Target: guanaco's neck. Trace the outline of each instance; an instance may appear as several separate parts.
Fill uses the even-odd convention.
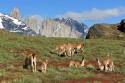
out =
[[[100,61],[99,62],[99,58],[97,61],[99,66],[101,66],[102,65]]]
[[[81,66],[84,66],[84,56],[82,59]]]

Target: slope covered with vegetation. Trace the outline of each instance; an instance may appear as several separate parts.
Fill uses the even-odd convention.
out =
[[[42,83],[40,82],[49,83],[58,83],[62,82],[69,83],[73,83],[82,82],[80,83],[87,82],[92,82],[96,83],[100,82],[104,83],[108,82],[112,83],[121,82],[125,83],[125,61],[124,63],[125,55],[125,50],[124,48],[125,44],[125,40],[113,40],[107,39],[109,40],[101,39],[85,39],[65,38],[53,38],[37,36],[33,37],[29,36],[25,36],[19,35],[12,33],[7,32],[3,30],[0,30],[0,82],[6,82],[25,83]],[[59,57],[56,53],[51,55],[50,50],[58,44],[62,44],[60,43],[76,43],[85,44],[84,54],[81,53],[75,54],[72,58],[68,57]],[[35,73],[33,73],[29,70],[23,69],[23,66],[26,55],[23,52],[24,49],[34,51],[37,55],[37,70],[39,70]],[[97,66],[96,57],[97,57],[101,60],[105,59],[107,53],[110,53],[115,65],[115,71],[113,72],[106,72],[97,70]],[[70,60],[82,61],[81,60],[82,55],[86,56],[85,57],[85,67],[81,68],[69,67],[68,64]],[[47,73],[45,74],[41,73],[40,70],[40,63],[47,58],[49,62]]]

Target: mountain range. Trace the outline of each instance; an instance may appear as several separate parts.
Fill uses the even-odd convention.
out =
[[[49,19],[47,18],[42,21],[42,26],[41,24],[39,28],[38,25],[38,23],[36,18],[29,16],[26,17],[24,21],[21,21],[21,16],[20,12],[18,8],[14,8],[12,12],[8,15],[0,13],[0,28],[3,29],[8,30],[10,32],[14,32],[20,34],[28,35],[29,36],[35,36],[37,35],[49,37],[61,37],[78,38],[85,38],[88,31],[88,29],[87,25],[84,24],[70,18],[63,18],[61,19],[57,18],[53,19],[49,18]]]

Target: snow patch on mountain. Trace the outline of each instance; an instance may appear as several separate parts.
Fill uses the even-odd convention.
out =
[[[2,19],[0,17],[0,28],[3,29],[4,28],[2,24]]]
[[[54,32],[57,32],[60,28],[61,30],[61,27],[59,23],[58,26]]]

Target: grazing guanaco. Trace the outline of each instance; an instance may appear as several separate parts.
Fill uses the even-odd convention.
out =
[[[68,45],[67,43],[61,51],[59,51],[59,55],[63,55],[62,54],[66,55],[70,57],[72,57],[73,51],[72,47],[70,43],[68,43]]]
[[[109,70],[110,71],[114,71],[114,67],[113,60],[109,58],[108,59],[104,59],[101,64],[101,62],[100,62],[98,58],[96,60],[98,61],[98,65],[100,70],[105,70],[105,71]]]
[[[69,67],[73,66],[78,67],[84,67],[84,58],[83,56],[82,61],[81,63],[77,61],[70,61],[69,63]]]
[[[51,50],[50,52],[52,53],[58,50],[59,50],[59,51],[63,49],[66,44],[60,44],[56,45],[56,47],[52,49]]]
[[[26,58],[25,61],[25,65],[24,63],[23,68],[28,69],[28,65],[29,67],[30,65],[31,69],[32,72],[36,72],[36,54],[31,52],[32,53],[28,53]]]
[[[47,68],[48,64],[48,60],[46,60],[42,62],[41,65],[41,69],[43,73],[46,73]]]
[[[80,49],[83,53],[84,49],[83,51],[84,47],[84,44],[71,44],[73,49],[74,49],[77,54]]]
[[[98,58],[95,59],[97,60],[99,69],[102,71],[104,70],[104,65],[100,62]]]

